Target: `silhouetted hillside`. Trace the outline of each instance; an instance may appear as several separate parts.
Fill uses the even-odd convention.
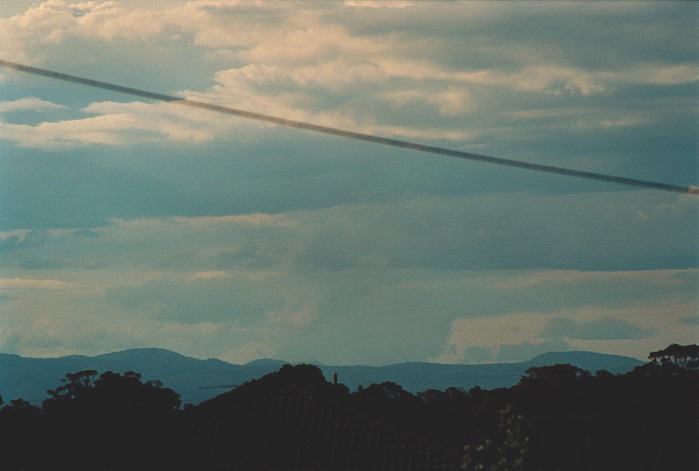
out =
[[[157,379],[180,393],[184,402],[198,403],[232,387],[276,370],[285,362],[275,361],[252,362],[246,365],[235,365],[216,359],[201,360],[185,356],[168,350],[155,348],[140,348],[105,354],[92,357],[74,355],[58,358],[27,358],[16,355],[0,354],[0,394],[7,399],[21,397],[37,405],[46,398],[46,391],[57,384],[66,373],[83,370],[93,369],[99,372],[110,371],[122,372],[129,371],[139,371],[145,379]]]
[[[143,381],[138,373],[82,371],[69,374],[49,395],[40,408],[18,399],[0,408],[0,441],[3,445],[2,468],[10,471],[51,469],[100,470],[315,470],[499,470],[576,471],[661,470],[692,471],[697,469],[699,374],[699,347],[674,345],[650,355],[652,361],[619,376],[603,370],[594,374],[567,363],[528,368],[515,386],[491,390],[431,389],[415,395],[393,382],[375,383],[351,393],[346,385],[327,381],[320,368],[310,365],[283,365],[278,371],[248,382],[203,403],[181,409],[179,394],[156,381]]]
[[[214,359],[200,360],[162,349],[152,348],[139,348],[91,357],[83,356],[69,356],[58,358],[27,358],[16,355],[0,354],[0,393],[6,400],[21,397],[37,405],[46,397],[46,390],[55,386],[66,373],[90,369],[98,371],[138,371],[147,379],[157,379],[180,393],[184,403],[199,403],[235,386],[279,369],[286,362],[272,359],[257,360],[241,366]],[[513,386],[529,367],[557,363],[569,363],[591,371],[605,369],[613,373],[623,373],[643,363],[633,358],[587,352],[562,352],[542,355],[524,363],[469,365],[412,362],[383,366],[340,366],[318,365],[328,379],[337,373],[341,382],[354,391],[358,386],[389,381],[400,384],[406,390],[414,393],[430,389],[445,389],[451,387],[469,389],[476,386],[488,389]]]
[[[327,382],[319,368],[309,365],[292,366],[286,365],[281,370],[203,403],[190,411],[188,419],[196,432],[192,442],[208,457],[203,466],[208,469],[222,469],[233,464],[235,469],[283,469],[287,470],[324,469],[397,469],[402,470],[433,469],[458,470],[461,457],[459,448],[450,450],[427,436],[399,426],[374,414],[355,399],[346,386]]]

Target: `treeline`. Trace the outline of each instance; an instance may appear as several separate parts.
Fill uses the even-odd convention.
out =
[[[50,397],[39,408],[17,398],[0,408],[0,470],[136,470],[140,469],[235,470],[438,470],[697,470],[699,410],[699,347],[674,345],[650,355],[650,362],[621,376],[602,371],[593,374],[570,365],[555,365],[529,369],[516,387],[491,390],[430,390],[414,395],[393,383],[374,384],[351,393],[344,385],[326,381],[318,367],[285,365],[277,372],[247,383],[200,405],[181,405],[179,395],[156,381],[143,381],[138,373],[102,373],[90,370],[67,375],[62,385],[48,392]]]

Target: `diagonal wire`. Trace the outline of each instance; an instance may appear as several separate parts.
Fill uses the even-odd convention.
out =
[[[62,81],[101,89],[215,112],[316,132],[400,148],[482,162],[516,168],[631,186],[695,195],[699,195],[699,186],[679,185],[579,170],[496,157],[407,141],[351,131],[273,116],[195,100],[181,98],[173,96],[67,74],[17,63],[0,59],[0,66],[18,71]]]

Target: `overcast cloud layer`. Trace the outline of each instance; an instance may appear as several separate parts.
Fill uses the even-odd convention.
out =
[[[583,349],[642,357],[671,343],[692,343],[698,340],[699,235],[697,198],[521,171],[391,149],[240,120],[0,70],[0,351],[29,355],[92,354],[139,346],[161,346],[192,355],[241,362],[263,357],[342,363],[380,364],[410,360],[457,362],[517,361],[550,350]],[[71,1],[11,1],[0,4],[0,57],[73,74],[284,117],[521,160],[672,183],[698,185],[699,7],[694,3],[445,3],[379,2],[311,3]]]

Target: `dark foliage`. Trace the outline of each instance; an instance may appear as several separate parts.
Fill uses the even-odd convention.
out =
[[[50,398],[44,401],[41,409],[14,401],[0,411],[0,439],[4,448],[2,469],[74,469],[78,470],[149,469],[166,469],[172,455],[171,450],[179,437],[177,416],[180,403],[178,394],[154,382],[141,383],[138,373],[119,374],[107,372],[96,378],[96,371],[87,370],[67,375],[63,385],[49,392]]]
[[[620,376],[602,370],[593,375],[571,365],[554,365],[528,369],[517,385],[508,389],[430,390],[413,396],[396,383],[374,384],[351,393],[344,385],[326,381],[319,369],[311,365],[284,366],[277,372],[249,382],[200,405],[181,408],[178,394],[154,381],[142,382],[138,372],[100,374],[90,370],[69,374],[39,408],[17,398],[0,409],[1,470],[77,469],[112,470],[162,469],[167,470],[351,470],[557,470],[697,470],[699,374],[695,366],[696,346],[673,346],[650,355],[652,362]]]
[[[699,345],[683,345],[673,344],[662,350],[650,353],[649,358],[656,364],[665,367],[674,367],[684,369],[699,369]]]

